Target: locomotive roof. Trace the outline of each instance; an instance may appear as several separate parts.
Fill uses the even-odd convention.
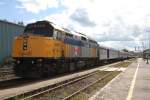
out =
[[[63,32],[66,32],[66,30],[65,30],[61,27],[52,22],[45,20],[41,21],[34,22],[36,23],[46,23],[50,24],[53,28]]]
[[[79,32],[70,30],[66,28],[63,28],[51,22],[48,22],[56,29],[62,31],[66,33],[72,34],[72,35],[80,37],[86,37],[84,38],[89,39],[96,42],[95,40],[88,37],[84,34]]]
[[[45,20],[41,21],[34,22],[36,23],[41,22],[50,24],[54,29],[61,31],[65,33],[71,34],[78,37],[83,37],[89,40],[91,41],[89,42],[97,43],[98,44],[95,40],[88,36],[80,32],[75,31],[71,30],[70,30],[66,28],[61,27],[52,22]]]
[[[61,27],[53,23],[50,23],[53,27],[54,28],[61,31],[69,33]]]
[[[142,52],[144,53],[150,53],[150,49],[147,49]]]

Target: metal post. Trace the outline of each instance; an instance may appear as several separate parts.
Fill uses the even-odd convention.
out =
[[[149,50],[150,48],[150,32],[149,34]]]
[[[145,64],[149,64],[148,57],[147,59],[147,63]]]

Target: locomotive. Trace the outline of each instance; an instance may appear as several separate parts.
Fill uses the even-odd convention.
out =
[[[38,21],[34,23],[29,24],[25,27],[24,32],[20,35],[14,38],[12,54],[15,64],[14,68],[15,72],[16,75],[22,77],[43,77],[48,76],[52,74],[58,73],[62,73],[70,71],[78,70],[92,66],[98,65],[107,61],[108,62],[116,61],[126,59],[130,57],[130,53],[121,52],[117,50],[103,47],[99,46],[97,42],[93,39],[90,38],[82,33],[69,30],[65,28],[60,27],[55,24],[51,22],[47,21],[43,20],[45,21]]]

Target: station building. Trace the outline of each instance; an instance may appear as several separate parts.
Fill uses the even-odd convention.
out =
[[[9,57],[11,57],[12,46],[13,40],[14,37],[22,33],[24,29],[24,26],[22,25],[17,24],[1,20],[0,21],[0,64],[6,59]]]

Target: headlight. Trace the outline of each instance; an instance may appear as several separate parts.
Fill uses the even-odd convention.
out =
[[[38,62],[42,62],[42,59],[37,59]]]
[[[34,64],[34,61],[30,62],[33,64]]]
[[[17,60],[17,64],[21,63],[19,62],[21,61]]]

